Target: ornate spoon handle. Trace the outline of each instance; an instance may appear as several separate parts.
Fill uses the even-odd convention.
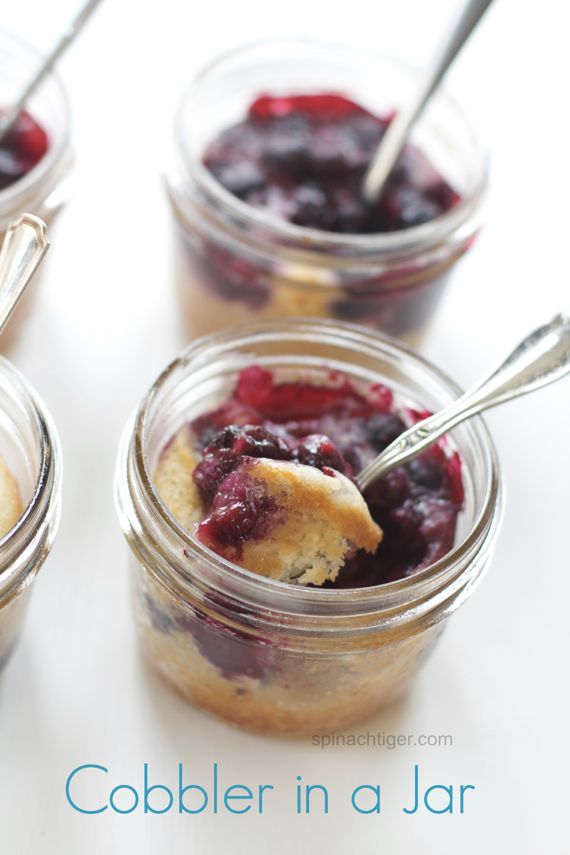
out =
[[[40,219],[29,214],[24,214],[14,223],[10,225],[6,232],[0,253],[0,335],[25,288],[49,247],[45,223]]]
[[[440,437],[461,422],[482,411],[538,389],[561,378],[570,372],[570,318],[559,313],[550,323],[540,327],[521,342],[498,368],[453,403],[439,412],[421,421],[406,431],[360,472],[356,479],[357,484],[362,491],[379,476],[408,461],[430,446]]]

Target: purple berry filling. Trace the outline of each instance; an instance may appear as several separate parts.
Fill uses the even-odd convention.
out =
[[[198,539],[217,553],[238,558],[242,555],[243,544],[249,540],[264,539],[279,515],[279,508],[275,500],[266,494],[263,482],[256,479],[254,471],[250,473],[238,468],[230,473],[218,484],[218,488],[210,507],[208,516],[199,526],[196,533]],[[245,462],[248,458],[242,458],[239,463]]]
[[[370,207],[361,194],[362,178],[392,117],[377,117],[340,93],[323,93],[313,95],[260,96],[252,103],[244,120],[224,130],[208,145],[203,156],[204,164],[228,191],[248,204],[266,210],[273,216],[297,225],[331,232],[364,234],[397,231],[426,223],[446,212],[458,202],[459,196],[434,168],[422,152],[410,144],[406,145],[379,201]],[[240,275],[233,265],[231,276]]]
[[[261,95],[253,101],[243,119],[219,132],[202,153],[203,164],[231,195],[275,220],[332,234],[365,235],[396,233],[431,222],[461,203],[461,196],[416,145],[406,145],[380,199],[370,205],[362,198],[362,178],[393,115],[375,115],[341,93],[324,92],[315,94]],[[335,286],[327,300],[325,287],[320,289],[324,300],[308,301],[308,312],[359,322],[399,335],[420,327],[435,309],[453,263],[471,246],[473,234],[440,257],[411,250],[390,264],[350,264],[353,253],[345,247],[333,250],[343,261],[337,271],[324,251],[315,249],[306,274],[316,273],[316,281],[328,283],[329,273]],[[255,313],[263,309],[274,315],[304,312],[298,299],[304,287],[303,279],[279,262],[280,248],[275,236],[266,239],[264,230],[244,223],[244,244],[225,243],[211,236],[189,241],[188,249],[193,273],[201,285],[223,300],[242,304]],[[260,255],[254,247],[268,240],[269,253]]]
[[[373,386],[365,397],[344,376],[333,377],[334,386],[319,386],[301,382],[277,383],[270,372],[255,365],[241,372],[234,394],[218,409],[195,420],[192,429],[203,449],[203,457],[193,475],[206,506],[214,510],[215,528],[211,543],[241,543],[250,536],[261,537],[277,508],[259,505],[261,498],[253,482],[233,481],[231,474],[244,459],[260,457],[300,462],[326,471],[337,470],[351,478],[406,429],[407,425],[394,409],[392,391],[381,385]],[[365,495],[372,515],[384,531],[384,538],[375,555],[359,552],[347,561],[333,586],[340,587],[358,587],[380,584],[410,575],[446,554],[453,546],[457,516],[463,501],[460,461],[456,453],[448,457],[439,444],[411,462],[375,482]],[[245,424],[227,423],[237,413],[249,421]],[[410,421],[418,421],[426,413],[409,411]]]
[[[200,651],[227,679],[238,679],[248,677],[254,679],[267,679],[272,670],[277,667],[274,647],[251,634],[233,629],[211,617],[197,611],[187,612],[174,611],[169,614],[158,606],[152,597],[147,595],[144,600],[153,626],[158,632],[166,634],[175,631],[189,633]]]

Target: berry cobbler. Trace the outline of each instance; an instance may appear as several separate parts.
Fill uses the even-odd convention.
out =
[[[303,584],[327,584],[350,588],[377,585],[405,577],[435,562],[451,549],[463,496],[459,456],[438,445],[372,484],[362,498],[351,478],[423,414],[411,409],[397,411],[391,391],[381,384],[361,391],[342,375],[332,375],[327,386],[302,381],[278,382],[269,370],[254,366],[241,371],[233,395],[216,410],[201,416],[183,428],[163,451],[155,476],[158,492],[174,516],[217,554],[262,575]]]
[[[455,610],[470,597],[489,564],[500,522],[503,491],[497,455],[483,421],[478,416],[461,424],[418,457],[377,479],[362,494],[355,488],[364,467],[413,425],[455,401],[462,392],[442,371],[397,342],[360,326],[322,321],[281,320],[222,333],[195,341],[158,374],[127,426],[120,447],[114,487],[118,516],[129,547],[136,631],[146,660],[171,686],[198,707],[242,727],[266,733],[313,734],[342,728],[370,716],[409,689]]]
[[[377,112],[342,91],[266,93],[255,96],[235,122],[214,130],[201,151],[186,187],[171,185],[170,194],[185,246],[178,277],[178,288],[191,333],[199,335],[252,320],[316,316],[362,323],[398,336],[418,331],[436,306],[451,268],[472,243],[477,227],[464,227],[456,238],[451,218],[468,204],[463,185],[443,175],[440,166],[420,143],[407,142],[378,201],[368,205],[361,192],[364,175],[395,112]]]
[[[254,364],[239,372],[233,391],[216,406],[192,418],[163,446],[154,474],[155,489],[175,519],[203,545],[226,561],[224,572],[231,575],[239,564],[255,578],[285,582],[287,587],[329,594],[336,590],[381,589],[385,583],[409,577],[441,558],[452,548],[463,494],[460,458],[444,441],[372,485],[363,498],[354,484],[354,475],[408,426],[426,415],[399,401],[385,384],[355,381],[339,371],[331,371],[321,382],[302,375],[285,378]],[[172,595],[152,574],[143,573],[137,587],[137,612],[144,652],[172,684],[199,705],[238,724],[258,730],[304,733],[324,724],[335,728],[362,717],[401,693],[441,630],[436,625],[409,636],[388,633],[381,642],[359,637],[357,654],[351,642],[341,663],[336,643],[331,636],[328,653],[312,654],[309,640],[295,653],[285,629],[262,637],[248,617],[248,605],[230,605],[223,595],[214,593],[191,605]],[[239,623],[219,616],[237,608]]]

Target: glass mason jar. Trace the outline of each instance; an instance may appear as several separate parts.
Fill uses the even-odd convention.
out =
[[[385,115],[404,102],[417,83],[419,73],[397,61],[355,49],[309,41],[262,42],[224,55],[203,70],[184,95],[175,121],[173,161],[166,182],[181,241],[177,261],[176,278],[183,318],[191,336],[234,327],[246,321],[296,316],[326,317],[363,323],[396,336],[417,334],[435,309],[452,268],[471,245],[480,227],[481,204],[487,187],[487,158],[462,112],[452,99],[439,92],[410,137],[461,196],[461,202],[433,221],[396,232],[361,235],[340,234],[303,227],[279,220],[229,194],[201,162],[205,146],[224,128],[244,118],[249,104],[261,93],[278,94],[340,91],[377,115]]]
[[[56,76],[49,75],[31,98],[26,109],[47,133],[49,145],[46,154],[27,174],[0,192],[0,245],[8,225],[25,212],[37,215],[49,224],[66,200],[72,159],[70,143],[70,112],[67,96]],[[12,104],[42,62],[41,55],[14,36],[0,31],[0,110]],[[25,317],[33,302],[33,297],[41,277],[40,272],[26,292],[17,307],[2,341],[2,350],[6,350],[11,342],[15,339],[21,325],[18,321]]]
[[[0,668],[6,663],[20,632],[28,604],[34,579],[50,551],[59,523],[61,496],[62,462],[58,436],[54,425],[44,405],[30,386],[8,361],[0,356],[0,457],[14,477],[18,485],[24,511],[16,523],[0,540]]]
[[[145,655],[166,680],[197,705],[235,724],[259,731],[304,734],[339,728],[369,715],[404,692],[443,629],[450,614],[467,598],[487,567],[498,530],[502,504],[501,480],[494,446],[480,417],[456,428],[453,439],[463,461],[465,505],[459,517],[455,547],[447,556],[414,576],[383,585],[358,589],[313,589],[275,581],[248,572],[213,553],[179,525],[160,500],[153,483],[153,473],[164,445],[183,424],[216,406],[232,392],[238,372],[252,362],[271,369],[278,378],[310,377],[312,381],[326,383],[331,370],[340,370],[355,382],[387,383],[403,401],[421,409],[442,407],[456,398],[460,390],[443,373],[406,348],[365,328],[329,321],[298,321],[258,324],[198,340],[165,369],[145,397],[123,436],[116,474],[116,500],[120,523],[131,549],[136,622]]]

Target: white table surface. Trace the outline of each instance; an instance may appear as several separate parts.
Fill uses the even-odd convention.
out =
[[[184,345],[171,287],[171,226],[158,174],[172,107],[186,78],[213,53],[257,36],[301,33],[343,37],[421,62],[454,0],[354,0],[348,5],[292,0],[277,6],[258,0],[195,5],[166,0],[158,4],[108,0],[61,67],[75,107],[76,179],[73,198],[58,222],[38,308],[11,357],[46,399],[60,431],[65,457],[64,511],[57,543],[38,580],[24,637],[0,681],[0,851],[7,855],[97,853],[288,853],[293,852],[376,853],[561,855],[568,852],[569,590],[570,380],[495,412],[487,417],[501,456],[509,499],[495,559],[484,584],[455,617],[408,699],[352,732],[452,734],[452,748],[316,748],[309,741],[273,740],[239,732],[192,709],[160,683],[140,662],[129,612],[125,546],[115,517],[111,489],[117,439],[128,415],[159,369]],[[557,0],[535,3],[500,0],[453,71],[449,87],[464,100],[493,153],[493,184],[484,234],[455,277],[422,350],[466,385],[532,326],[570,303],[568,264],[570,123],[554,111],[565,103],[570,67],[563,7]],[[205,782],[217,760],[224,783],[273,783],[276,789],[264,815],[79,815],[65,802],[65,777],[79,763],[107,765],[111,782],[138,784],[147,760],[154,780],[173,781],[180,761],[190,781]],[[415,762],[431,782],[477,785],[464,815],[405,815],[400,811]],[[23,0],[2,11],[2,23],[44,47],[75,6],[70,0]],[[293,793],[296,776],[330,786],[330,815],[295,816]],[[381,816],[359,816],[348,808],[347,793],[360,783],[381,783],[385,794]]]

